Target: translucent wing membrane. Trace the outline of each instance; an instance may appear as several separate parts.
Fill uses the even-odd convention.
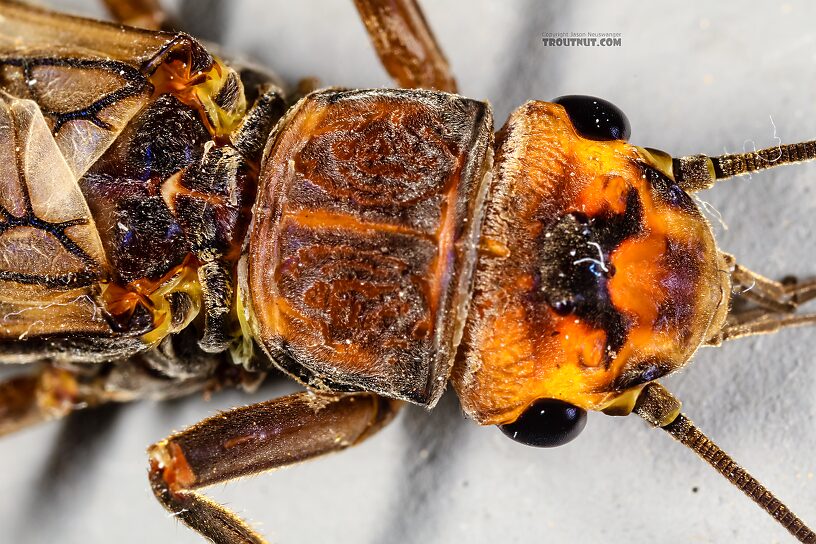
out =
[[[1,93],[0,98],[0,316],[0,337],[21,339],[27,336],[71,332],[104,332],[108,327],[97,300],[98,284],[105,274],[105,257],[100,239],[89,210],[75,177],[57,145],[41,112],[34,102]]]
[[[148,101],[152,91],[143,71],[174,35],[120,28],[113,25],[69,17],[5,2],[0,7],[0,87],[16,97],[33,99],[39,106],[70,168],[76,176],[81,176],[116,138],[130,120]]]

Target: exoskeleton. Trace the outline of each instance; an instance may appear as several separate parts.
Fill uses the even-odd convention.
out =
[[[359,443],[393,419],[401,400],[432,408],[451,382],[467,415],[481,425],[496,425],[518,442],[539,446],[557,446],[579,434],[588,409],[619,416],[634,412],[692,448],[804,542],[816,542],[815,534],[680,414],[680,403],[655,381],[684,366],[700,346],[815,321],[796,307],[816,296],[816,282],[774,282],[752,272],[718,249],[709,225],[690,195],[722,179],[816,157],[816,143],[807,142],[747,153],[673,158],[662,151],[630,145],[628,121],[616,107],[602,99],[575,95],[521,105],[495,135],[490,104],[456,95],[454,80],[415,2],[356,1],[383,63],[403,89],[304,89],[290,94],[261,69],[221,60],[187,34],[118,26],[51,13],[7,1],[0,8],[0,362],[42,363],[41,371],[0,384],[0,432],[8,431],[82,407],[145,397],[167,398],[226,385],[253,386],[268,370],[279,369],[305,386],[308,391],[220,414],[155,444],[149,450],[149,478],[157,498],[169,511],[199,533],[219,543],[263,542],[252,528],[198,491],[203,487],[305,460]],[[111,2],[115,14],[125,22],[157,27],[167,23],[151,2]],[[750,308],[732,306],[733,287],[745,288]]]

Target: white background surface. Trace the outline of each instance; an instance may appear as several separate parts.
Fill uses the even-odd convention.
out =
[[[410,407],[387,430],[354,451],[212,490],[211,494],[249,518],[274,542],[410,543],[607,542],[786,542],[788,534],[690,452],[637,420],[592,414],[583,436],[568,446],[548,451],[518,446],[493,428],[481,428],[463,418],[454,395],[448,393],[433,413]],[[787,143],[816,137],[816,5],[809,2],[618,2],[427,1],[426,12],[455,70],[463,94],[493,102],[497,124],[527,98],[547,99],[573,93],[600,95],[621,107],[631,119],[633,143],[664,149],[675,155],[703,152],[711,154],[774,145],[774,132]],[[278,382],[249,397],[235,393],[162,404],[147,403],[81,414],[0,440],[0,543],[192,543],[201,541],[157,506],[147,485],[145,446],[220,409],[274,397],[295,388]],[[804,519],[816,525],[816,402],[816,341],[813,330],[801,329],[702,351],[687,370],[666,382],[685,403],[685,412]],[[372,51],[350,1],[232,0],[219,3],[190,0],[184,9],[204,8],[188,26],[266,64],[290,82],[311,74],[332,85],[369,87],[389,84]],[[772,277],[815,274],[816,165],[790,167],[726,184],[701,196],[721,212],[730,229],[714,226],[721,246],[749,266]],[[547,48],[540,43],[541,32],[622,32],[622,48]],[[50,3],[86,13],[98,12],[91,0]]]

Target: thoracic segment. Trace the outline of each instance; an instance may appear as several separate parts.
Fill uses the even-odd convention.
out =
[[[444,390],[466,310],[462,301],[469,297],[470,272],[490,158],[491,119],[488,105],[453,95],[426,91],[373,90],[344,92],[328,90],[309,95],[289,113],[274,136],[262,173],[249,250],[248,302],[254,336],[283,369],[315,388],[363,389],[432,406]]]

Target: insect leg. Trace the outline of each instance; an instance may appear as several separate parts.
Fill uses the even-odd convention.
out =
[[[230,319],[234,297],[234,269],[251,215],[251,208],[254,198],[255,184],[251,173],[259,168],[260,158],[268,137],[275,123],[285,113],[286,105],[280,90],[272,85],[264,85],[257,91],[262,92],[235,133],[231,135],[235,148],[213,148],[206,152],[200,164],[185,172],[187,187],[196,187],[195,191],[187,191],[183,185],[171,199],[187,238],[191,241],[192,251],[202,263],[197,270],[202,289],[204,306],[204,331],[199,345],[207,352],[216,353],[226,350],[233,338]]]
[[[355,3],[384,68],[401,87],[435,89],[456,93],[456,84],[447,61],[438,44],[416,0],[355,0]]]
[[[73,411],[82,408],[98,405],[106,401],[102,387],[81,383],[82,379],[76,372],[57,368],[49,365],[35,373],[14,377],[0,384],[0,436],[14,432],[35,424],[64,417]]]
[[[143,28],[151,30],[172,30],[172,25],[169,24],[169,18],[166,13],[162,8],[158,0],[102,0],[106,7],[116,21],[126,25]]]
[[[736,263],[732,275],[732,284],[743,289],[739,295],[769,310],[777,312],[794,312],[798,306],[816,298],[816,278],[800,281],[794,278],[787,279],[781,282],[768,279]]]
[[[41,365],[37,371],[0,382],[0,436],[39,423],[64,417],[74,411],[113,402],[120,403],[144,399],[160,400],[180,397],[203,391],[212,391],[231,386],[240,386],[250,390],[259,384],[265,375],[257,373],[249,373],[234,365],[226,354],[209,354],[197,349],[194,339],[190,342],[173,343],[174,337],[168,337],[154,350],[111,363],[76,363],[66,367],[58,367],[48,364]]]
[[[799,326],[816,325],[816,314],[804,314],[774,313],[761,308],[754,308],[729,314],[726,324],[715,336],[706,342],[710,345],[718,345],[725,341],[754,335],[775,333],[784,328]]]
[[[816,298],[816,279],[801,281],[790,279],[782,282],[774,281],[733,262],[733,257],[724,254],[725,261],[731,265],[731,279],[735,292],[732,299],[732,305],[723,328],[712,338],[708,340],[708,344],[719,345],[724,341],[753,335],[774,333],[783,328],[816,324],[816,314],[799,314],[795,313],[799,306]],[[749,308],[744,303],[753,303]]]
[[[37,404],[39,384],[39,375],[26,375],[13,378],[0,384],[0,435],[11,433],[23,428],[37,423],[45,418],[42,410]]]
[[[245,407],[237,408],[210,418],[149,447],[150,468],[149,476],[154,493],[164,507],[190,527],[218,544],[261,543],[265,541],[243,521],[225,508],[202,495],[198,490],[204,487],[290,465],[355,445],[373,434],[393,418],[400,403],[368,393],[348,394],[331,394],[304,392]]]
[[[246,160],[254,162],[259,168],[260,159],[270,133],[277,122],[285,113],[287,108],[287,103],[282,90],[273,84],[265,82],[251,86],[247,94],[258,95],[232,138],[233,144]]]

